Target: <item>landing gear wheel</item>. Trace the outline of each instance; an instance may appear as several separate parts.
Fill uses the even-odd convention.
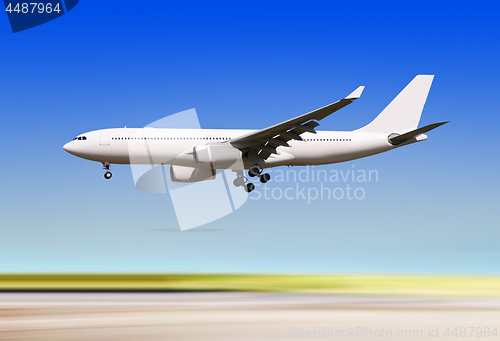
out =
[[[236,187],[244,186],[245,182],[245,179],[242,177],[238,177],[233,181],[233,185]]]
[[[250,177],[252,177],[259,176],[261,172],[261,169],[257,166],[253,166],[249,169],[248,173]]]
[[[250,193],[251,192],[255,189],[255,185],[252,183],[248,183],[245,187],[246,192]]]
[[[103,169],[107,170],[106,171],[106,173],[104,175],[105,179],[110,179],[112,177],[112,173],[109,171],[110,165],[110,163],[108,162],[103,162]]]
[[[264,173],[260,175],[260,181],[261,183],[265,183],[269,181],[271,177],[269,173]]]

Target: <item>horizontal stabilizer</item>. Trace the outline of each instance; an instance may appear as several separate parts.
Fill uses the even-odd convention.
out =
[[[398,145],[412,138],[416,137],[434,129],[449,122],[450,121],[445,121],[447,122],[442,122],[431,124],[427,126],[408,132],[404,134],[395,136],[396,137],[389,138],[389,142],[394,145]]]

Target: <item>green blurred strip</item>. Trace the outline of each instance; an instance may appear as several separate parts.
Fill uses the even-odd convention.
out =
[[[272,292],[315,292],[339,294],[437,296],[468,296],[472,297],[487,296],[491,297],[500,296],[500,277],[457,277],[435,276],[394,276],[372,275],[247,275],[191,274],[187,275],[179,274],[115,274],[111,275],[99,274],[28,274],[24,275],[14,274],[0,275],[0,290],[96,290],[115,290],[119,291],[136,290],[195,291],[249,291]]]

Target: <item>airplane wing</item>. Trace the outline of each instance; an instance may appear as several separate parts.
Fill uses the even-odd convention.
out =
[[[287,142],[291,140],[302,140],[300,135],[305,132],[316,133],[314,128],[318,126],[318,122],[331,114],[351,103],[359,97],[364,89],[364,86],[360,86],[352,93],[339,101],[305,114],[261,130],[232,139],[229,141],[233,147],[240,149],[243,153],[247,153],[253,151],[258,154],[258,158],[266,160],[271,154],[278,154],[276,148],[280,146],[289,146]]]

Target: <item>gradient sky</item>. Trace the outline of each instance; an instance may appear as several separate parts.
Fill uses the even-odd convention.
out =
[[[36,28],[12,35],[6,14],[0,15],[0,142],[2,180],[0,184],[0,272],[208,272],[500,274],[500,238],[498,160],[500,110],[500,10],[496,1],[457,2],[413,1],[374,2],[208,1],[107,2],[82,0],[70,13]],[[180,233],[170,197],[137,192],[128,166],[112,166],[113,180],[105,181],[101,165],[69,155],[61,147],[78,134],[90,130],[117,127],[141,127],[167,115],[195,107],[203,128],[264,128],[338,100],[360,85],[367,86],[361,99],[321,122],[320,130],[351,130],[361,127],[375,117],[417,73],[436,75],[419,125],[448,120],[452,122],[428,134],[428,141],[346,164],[317,167],[324,170],[377,169],[380,181],[361,185],[367,193],[364,200],[252,200],[234,213],[198,229]],[[286,188],[295,184],[270,182],[269,187]]]

